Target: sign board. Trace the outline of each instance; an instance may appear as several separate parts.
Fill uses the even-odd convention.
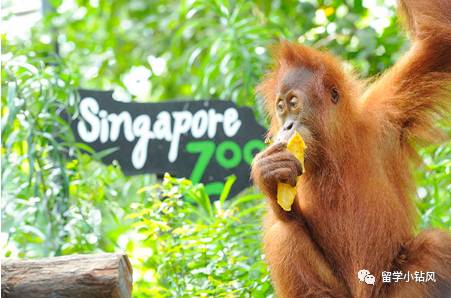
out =
[[[161,174],[167,172],[176,177],[187,177],[195,183],[204,183],[209,194],[215,196],[219,195],[228,176],[235,175],[237,179],[230,193],[234,195],[249,186],[250,165],[254,155],[265,146],[263,140],[266,129],[256,122],[252,110],[247,107],[237,107],[233,102],[216,100],[186,101],[170,101],[159,103],[128,103],[116,101],[112,98],[112,92],[87,90],[80,90],[79,117],[70,124],[77,140],[88,145],[96,151],[114,148],[118,149],[102,159],[103,163],[110,164],[113,160],[117,160],[125,174],[130,175],[150,173]]]

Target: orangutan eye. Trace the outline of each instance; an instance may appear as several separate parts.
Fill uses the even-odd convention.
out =
[[[279,100],[277,103],[277,109],[279,112],[283,112],[285,107],[285,105],[283,101],[284,100]]]
[[[297,108],[299,101],[297,97],[295,96],[293,96],[289,101],[289,106],[293,109]]]
[[[334,87],[333,89],[332,87],[331,94],[331,101],[335,104],[337,104],[339,100],[340,95],[339,94],[338,90]]]

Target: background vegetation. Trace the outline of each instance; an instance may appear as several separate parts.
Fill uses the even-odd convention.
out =
[[[136,0],[52,0],[43,20],[32,29],[29,38],[17,39],[6,33],[2,33],[2,148],[2,254],[9,257],[35,257],[87,252],[127,250],[134,266],[135,297],[154,297],[237,296],[268,297],[272,292],[260,247],[260,219],[264,206],[262,197],[251,188],[235,198],[228,198],[227,187],[219,201],[211,203],[202,186],[168,176],[161,182],[151,175],[125,177],[117,165],[104,166],[97,161],[102,154],[84,155],[80,149],[89,150],[85,145],[75,143],[67,125],[59,116],[60,110],[67,109],[76,117],[77,88],[114,89],[116,99],[126,101],[160,101],[184,98],[216,98],[254,107],[259,121],[266,123],[254,93],[254,87],[270,64],[270,46],[283,38],[334,51],[365,77],[377,74],[392,65],[408,46],[396,20],[392,1],[328,0],[293,1],[195,0],[184,1]],[[450,229],[451,189],[451,146],[447,144],[437,147],[428,147],[421,151],[425,164],[417,170],[418,189],[417,193],[421,227],[433,226]]]

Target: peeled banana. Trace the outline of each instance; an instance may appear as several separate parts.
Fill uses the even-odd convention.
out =
[[[277,201],[280,206],[286,211],[291,211],[291,207],[294,201],[296,194],[296,188],[288,184],[279,182],[277,186]],[[287,146],[287,150],[291,153],[300,161],[302,167],[302,171],[304,174],[304,151],[306,147],[304,141],[299,133],[295,131],[295,133],[289,140]]]

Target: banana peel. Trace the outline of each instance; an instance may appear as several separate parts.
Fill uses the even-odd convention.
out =
[[[294,201],[296,195],[297,189],[296,191],[296,186],[294,187],[289,184],[279,182],[277,186],[277,201],[284,211],[291,211],[291,207]],[[298,132],[294,132],[296,133],[289,139],[287,146],[287,150],[291,153],[300,161],[302,167],[302,171],[304,174],[304,151],[306,147],[305,143],[301,136]]]

